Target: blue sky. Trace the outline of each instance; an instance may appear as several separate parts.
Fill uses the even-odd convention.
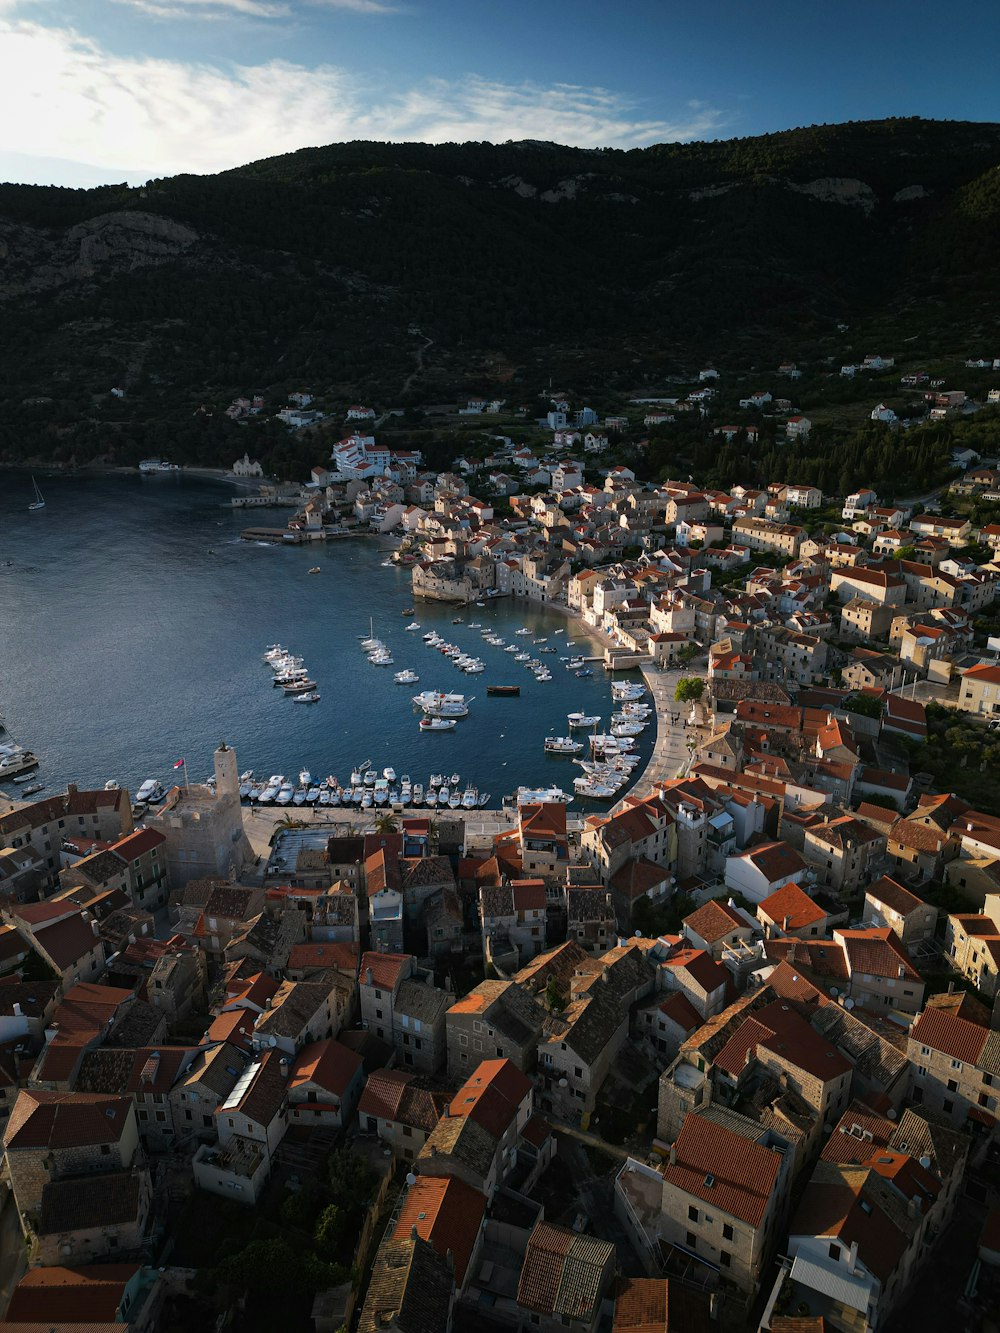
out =
[[[0,0],[0,179],[87,185],[189,171],[206,173],[306,145],[356,138],[445,140],[542,138],[583,145],[639,146],[658,141],[746,136],[812,123],[902,115],[1000,121],[1000,77],[996,74],[1000,5],[979,0],[945,10],[927,0],[796,0],[365,0]]]

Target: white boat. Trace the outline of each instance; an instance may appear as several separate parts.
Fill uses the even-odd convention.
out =
[[[395,663],[391,653],[384,649],[370,654],[368,659],[371,664],[378,666],[391,666]]]
[[[580,712],[574,712],[567,715],[568,722],[571,729],[587,729],[600,723],[601,719],[600,715],[587,715]]]
[[[293,803],[297,806],[303,806],[306,802],[308,792],[308,788],[300,786],[293,791]]]
[[[412,703],[426,714],[438,717],[455,718],[468,716],[468,702],[463,694],[427,690],[412,698]]]
[[[239,791],[240,798],[244,800],[249,799],[250,793],[253,785],[249,782],[244,782],[240,784]]]
[[[487,806],[490,798],[490,793],[481,792],[478,796],[478,804],[479,808],[483,808]]]
[[[323,807],[329,807],[333,802],[333,793],[328,789],[325,788],[320,790],[317,804]]]
[[[437,795],[432,789],[426,792],[424,800],[425,806],[428,808],[434,808],[437,804]]]
[[[431,774],[428,783],[428,787],[434,789],[440,788],[444,780],[442,774]]]
[[[396,778],[396,773],[393,767],[389,766],[383,767],[383,777],[390,783],[395,782]]]
[[[516,653],[514,660],[518,662],[526,662],[530,660],[530,654],[526,652]]]
[[[534,789],[526,787],[518,787],[516,795],[516,801],[518,805],[529,804],[552,804],[557,803],[568,804],[572,798],[569,794],[557,787],[552,787],[545,789]]]
[[[486,670],[484,664],[480,661],[476,660],[462,668],[466,674],[474,675],[483,673]]]
[[[45,508],[45,501],[37,482],[33,476],[32,481],[35,495],[35,499],[28,507],[28,512],[38,511]]]
[[[321,794],[321,788],[317,785],[313,785],[308,788],[306,796],[306,802],[311,805],[316,803],[320,800]]]
[[[389,800],[389,781],[383,777],[378,779],[375,784],[373,791],[373,795],[374,801],[377,806],[383,806],[387,804]]]
[[[453,718],[446,718],[438,716],[426,716],[420,720],[419,729],[424,732],[437,731],[443,731],[453,729],[457,724]]]
[[[476,809],[478,802],[478,794],[475,789],[471,787],[467,787],[461,797],[461,806],[465,809]]]
[[[374,786],[379,776],[376,770],[369,768],[364,772],[363,785],[369,788]]]
[[[455,791],[451,793],[448,804],[450,809],[457,809],[461,808],[462,802],[462,797],[461,793]]]
[[[469,623],[469,628],[477,630],[482,628],[481,622],[476,622],[474,621]]]
[[[374,797],[372,789],[365,789],[362,796],[361,803],[361,808],[372,808],[374,804]]]
[[[602,782],[592,777],[583,776],[574,780],[574,790],[577,796],[589,799],[601,800],[614,799],[621,787]]]
[[[626,722],[612,725],[610,734],[616,738],[639,736],[643,732],[645,724],[637,722]]]
[[[286,781],[279,790],[275,798],[275,803],[279,805],[286,806],[291,803],[294,797],[294,788],[292,784]]]
[[[413,795],[413,790],[412,785],[409,780],[404,777],[401,783],[400,798],[402,804],[407,805],[411,803]]]
[[[424,788],[422,784],[418,783],[414,783],[412,787],[411,802],[415,807],[421,805],[424,799]]]
[[[612,685],[612,696],[615,701],[632,701],[642,699],[646,693],[646,686],[633,682],[617,682]]]
[[[313,785],[312,776],[310,770],[302,769],[299,774],[299,785],[308,788]]]
[[[578,742],[569,737],[561,737],[551,736],[545,738],[544,747],[546,753],[561,755],[575,755],[581,753],[584,747],[582,742]]]
[[[312,690],[307,691],[293,695],[293,703],[300,704],[311,704],[319,702],[321,697],[318,691]]]
[[[138,466],[140,473],[145,474],[150,474],[176,472],[180,470],[179,465],[173,464],[163,459],[154,459],[141,460]]]
[[[437,794],[439,805],[445,805],[449,802],[451,794],[451,788],[446,784],[441,786]]]
[[[406,626],[406,631],[409,632],[415,631],[419,631],[421,628],[420,624],[414,621]]]
[[[306,693],[315,692],[316,688],[316,681],[305,678],[283,686],[283,692],[287,695],[292,695]]]
[[[527,627],[522,627],[514,632],[518,636],[527,636],[531,634],[531,630]]]
[[[448,785],[454,789],[460,785],[460,775],[456,773],[451,775]]]
[[[104,790],[109,791],[120,790],[120,785],[117,781],[112,779],[107,781],[104,785]]]
[[[165,793],[161,784],[156,779],[150,779],[143,782],[136,794],[135,799],[136,803],[148,804],[161,802],[165,798]]]
[[[417,673],[411,669],[405,669],[394,674],[393,678],[395,683],[400,684],[411,684],[419,682],[419,677]]]

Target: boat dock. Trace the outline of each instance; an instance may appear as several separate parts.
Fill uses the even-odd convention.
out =
[[[240,534],[241,540],[277,544],[299,544],[305,540],[305,534],[297,529],[261,527],[244,529]]]

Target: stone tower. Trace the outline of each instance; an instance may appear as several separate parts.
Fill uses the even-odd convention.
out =
[[[229,796],[239,800],[239,779],[237,762],[234,749],[222,742],[214,753],[214,767],[216,779],[216,793],[218,797]]]

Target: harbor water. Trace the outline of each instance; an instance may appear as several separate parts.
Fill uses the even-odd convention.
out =
[[[568,711],[600,715],[606,730],[612,709],[610,679],[597,662],[592,677],[579,679],[559,659],[601,653],[576,619],[524,600],[504,598],[462,608],[412,601],[409,571],[384,565],[392,546],[376,538],[287,546],[261,546],[239,540],[248,512],[230,508],[234,486],[188,475],[38,475],[46,508],[30,513],[31,477],[0,473],[0,708],[14,736],[37,753],[46,794],[73,782],[92,787],[113,778],[134,791],[147,777],[172,782],[174,761],[186,759],[191,782],[209,775],[213,748],[222,740],[236,747],[240,768],[295,777],[301,768],[344,782],[363,759],[425,784],[430,773],[458,774],[498,803],[519,785],[571,787],[581,769],[569,759],[544,754],[544,737],[567,734]],[[303,658],[322,697],[316,705],[296,705],[277,688],[261,654],[276,642]],[[411,697],[424,688],[457,691],[474,697],[468,716],[449,732],[420,733]],[[422,640],[431,629],[483,660],[486,671],[468,676]],[[484,642],[475,620],[551,668],[552,682],[538,682],[514,655]],[[371,625],[393,653],[393,667],[373,667],[359,644]],[[283,526],[287,511],[254,511],[255,522]],[[520,685],[520,697],[489,697],[486,685]],[[419,685],[395,685],[392,674],[408,667],[419,673]],[[639,753],[648,758],[654,738],[652,726],[639,740]],[[421,631],[409,631],[402,611],[412,605]]]

